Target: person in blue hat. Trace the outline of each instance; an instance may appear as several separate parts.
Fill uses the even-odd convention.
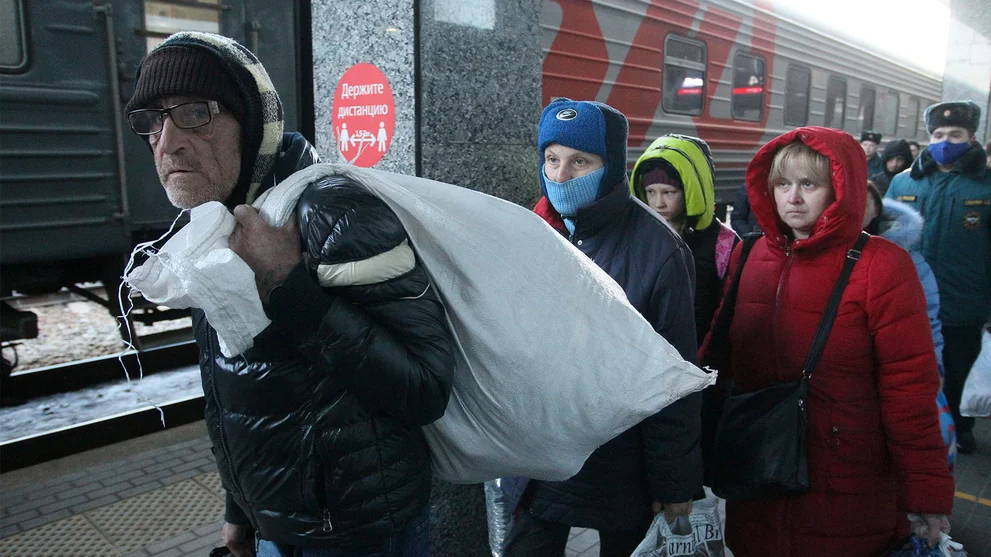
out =
[[[981,350],[983,325],[991,318],[991,180],[987,154],[975,137],[981,118],[981,107],[972,101],[954,101],[934,104],[926,109],[924,116],[931,141],[913,163],[910,170],[894,177],[885,197],[905,203],[921,214],[924,220],[921,251],[936,276],[940,299],[939,318],[943,325],[945,382],[944,389],[957,429],[957,443],[960,454],[968,454],[976,451],[976,441],[973,433],[974,419],[960,416],[959,407],[965,381]]]
[[[558,99],[547,106],[541,115],[538,138],[543,196],[533,210],[614,279],[625,291],[629,301],[688,362],[697,363],[693,299],[695,275],[692,254],[676,232],[652,209],[631,195],[626,173],[628,124],[625,115],[603,103]],[[522,499],[520,517],[509,534],[504,554],[509,557],[563,555],[571,527],[595,528],[600,533],[600,557],[629,556],[644,537],[655,513],[663,511],[669,520],[689,514],[693,498],[702,494],[702,462],[699,444],[701,432],[701,395],[697,392],[674,403],[595,450],[576,477],[560,482],[531,481]],[[568,308],[561,308],[561,319],[567,319]]]

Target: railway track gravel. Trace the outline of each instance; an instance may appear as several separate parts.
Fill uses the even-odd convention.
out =
[[[117,323],[105,308],[72,294],[60,297],[53,302],[40,302],[32,297],[16,299],[10,303],[16,308],[29,310],[37,314],[39,334],[38,338],[16,341],[14,347],[4,347],[3,356],[13,362],[16,353],[17,366],[14,371],[20,371],[120,353],[125,347],[117,330]],[[190,327],[191,323],[189,318],[160,322],[148,327],[139,323],[135,325],[137,334],[141,337]]]

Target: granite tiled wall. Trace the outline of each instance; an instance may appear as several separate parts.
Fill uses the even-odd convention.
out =
[[[951,19],[942,97],[943,100],[973,100],[981,106],[984,112],[982,124],[977,131],[978,140],[986,139],[987,125],[991,117],[991,60],[991,4],[986,0],[951,0]]]
[[[388,151],[375,168],[410,174],[415,173],[415,126],[414,51],[415,45],[413,0],[363,0],[359,2],[346,2],[339,0],[312,0],[313,67],[316,146],[326,162],[341,162],[332,127],[332,113],[333,97],[338,83],[345,71],[353,65],[362,62],[374,64],[386,75],[393,92],[395,103],[395,131]]]
[[[419,124],[422,176],[475,189],[526,205],[535,201],[539,190],[535,148],[537,123],[541,108],[540,0],[419,0],[419,42],[414,21],[414,0],[371,0],[360,2],[314,0],[312,7],[315,123],[317,148],[327,161],[340,161],[331,122],[334,91],[345,70],[358,62],[372,62],[387,75],[395,97],[396,128],[389,151],[376,168],[412,174],[417,171],[416,128]],[[416,88],[414,49],[419,49],[419,92]],[[420,101],[419,122],[416,113],[416,94]]]
[[[539,191],[536,136],[541,104],[540,0],[312,0],[312,19],[316,147],[327,162],[340,162],[332,124],[333,95],[344,71],[360,61],[375,64],[387,76],[395,98],[396,129],[387,155],[374,167],[413,175],[419,166],[422,176],[475,189],[528,206],[536,200]],[[489,555],[483,490],[480,485],[455,485],[437,480],[430,500],[432,552],[436,557],[483,557]],[[417,150],[417,130],[421,139]]]
[[[538,162],[536,151],[537,125],[541,109],[541,62],[540,26],[541,2],[537,0],[420,0],[421,113],[422,169],[424,177],[457,184],[526,205],[532,204],[539,195]]]

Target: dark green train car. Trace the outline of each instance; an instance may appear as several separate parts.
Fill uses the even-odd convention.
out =
[[[298,130],[313,138],[312,67],[310,52],[309,1],[227,0],[0,0],[0,288],[5,298],[13,292],[42,293],[80,282],[101,281],[114,292],[128,254],[136,243],[163,235],[177,214],[160,187],[148,146],[128,129],[122,109],[133,91],[135,70],[147,51],[173,32],[184,30],[209,31],[230,36],[252,49],[265,64],[285,103],[286,128]]]

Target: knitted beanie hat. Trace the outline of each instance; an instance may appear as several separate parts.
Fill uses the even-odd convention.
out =
[[[545,108],[541,117],[538,135],[538,147],[541,153],[551,144],[560,144],[581,151],[598,155],[607,163],[605,117],[593,103],[558,100]]]
[[[667,161],[661,160],[657,160],[655,166],[643,174],[642,183],[644,188],[654,184],[666,184],[684,190],[684,186],[678,174]]]
[[[232,39],[211,33],[193,32],[181,32],[172,35],[146,57],[137,70],[135,93],[124,110],[129,111],[145,108],[154,100],[173,95],[199,96],[220,102],[231,111],[242,127],[242,156],[240,174],[232,194],[224,203],[230,207],[253,201],[262,182],[273,169],[281,146],[284,124],[283,107],[272,82],[264,68],[254,54]]]
[[[578,150],[599,155],[604,159],[606,171],[600,183],[600,196],[610,191],[626,177],[626,168],[628,125],[627,119],[622,113],[611,107],[602,103],[590,101],[574,101],[565,97],[552,102],[543,110],[540,120],[538,132],[538,151],[542,162],[545,148],[555,143]]]
[[[244,102],[241,94],[233,80],[224,70],[216,57],[202,50],[183,46],[175,46],[156,49],[147,56],[141,66],[134,93],[124,111],[129,112],[146,107],[155,100],[172,96],[185,95],[218,101],[231,112],[242,126],[244,126]]]

